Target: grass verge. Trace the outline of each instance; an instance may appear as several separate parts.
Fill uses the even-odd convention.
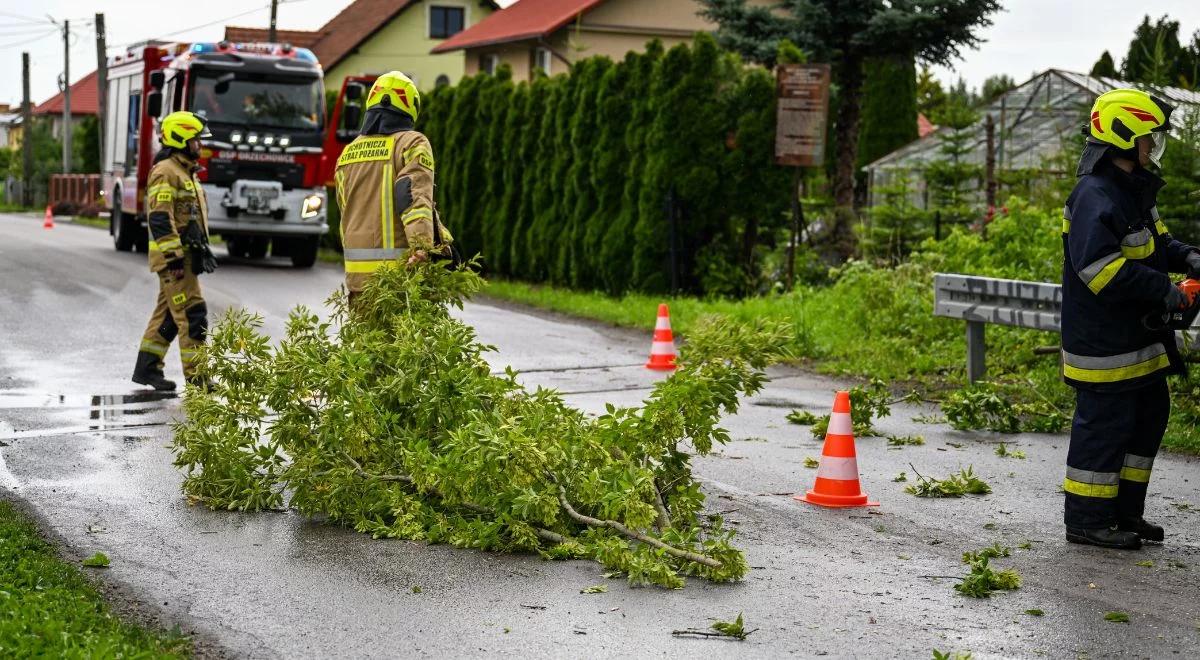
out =
[[[191,642],[180,635],[148,630],[121,620],[110,612],[96,588],[78,568],[62,560],[53,546],[42,539],[35,526],[6,502],[0,500],[0,657],[14,657],[181,658],[190,656]]]
[[[685,337],[699,317],[713,312],[742,320],[765,318],[790,323],[794,330],[791,348],[810,368],[822,373],[863,379],[878,378],[902,390],[914,388],[935,399],[966,386],[964,329],[962,322],[932,316],[932,270],[917,264],[907,264],[893,269],[879,269],[861,265],[844,268],[835,283],[826,287],[802,287],[792,292],[738,300],[707,300],[691,297],[664,297],[633,293],[618,297],[505,280],[491,280],[482,293],[497,299],[650,332],[659,302],[669,303],[673,330]],[[1075,392],[1060,381],[1056,356],[1035,354],[1036,347],[1057,345],[1057,334],[991,325],[987,333],[989,389],[1016,403],[1039,404],[1069,417],[1073,410]],[[1200,453],[1200,411],[1193,411],[1200,396],[1200,383],[1193,379],[1173,379],[1175,410],[1163,447],[1189,453]]]

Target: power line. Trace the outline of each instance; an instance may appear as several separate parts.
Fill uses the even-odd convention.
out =
[[[26,40],[5,44],[0,44],[0,50],[5,50],[41,40],[51,35],[59,32],[58,28],[54,28],[46,32],[45,32]]]
[[[49,22],[45,19],[32,17],[0,11],[0,16],[3,16],[20,20],[34,24],[43,24]]]
[[[162,37],[171,37],[207,27],[223,23],[227,21],[261,11],[268,10],[271,5],[265,5],[226,17],[202,24],[193,26],[172,32],[160,35]],[[124,48],[128,46],[145,42],[144,38],[128,43],[108,46],[108,48]]]

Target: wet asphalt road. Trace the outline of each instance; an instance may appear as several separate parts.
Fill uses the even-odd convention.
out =
[[[582,596],[579,589],[605,581],[599,564],[490,554],[400,541],[381,541],[284,513],[247,514],[210,511],[185,504],[167,444],[179,401],[140,393],[127,379],[155,291],[144,255],[115,253],[103,231],[64,224],[47,231],[30,217],[0,215],[0,496],[21,499],[79,555],[102,550],[113,559],[106,576],[165,620],[205,636],[239,657],[447,657],[739,656],[930,657],[931,649],[971,651],[978,657],[1197,657],[1200,653],[1200,459],[1165,455],[1157,461],[1147,516],[1168,526],[1168,544],[1131,554],[1067,545],[1062,538],[1060,484],[1066,445],[1064,436],[967,434],[911,421],[928,410],[902,405],[875,425],[884,433],[924,435],[926,446],[889,449],[880,437],[858,440],[863,486],[883,505],[873,509],[824,510],[794,501],[815,476],[803,459],[820,456],[820,443],[783,418],[793,406],[824,414],[840,382],[779,368],[768,388],[726,423],[735,441],[695,465],[709,496],[708,507],[738,527],[740,543],[754,569],[741,584],[713,585],[692,579],[684,590],[634,589],[610,580],[608,593]],[[648,309],[645,335],[510,309],[487,301],[468,305],[463,315],[498,352],[492,362],[524,370],[523,381],[559,388],[585,410],[639,402],[657,377],[642,368],[655,310]],[[213,312],[239,304],[262,314],[268,331],[280,335],[288,309],[299,303],[316,308],[339,283],[338,268],[293,271],[285,262],[227,262],[202,284]],[[962,575],[961,553],[997,542],[1013,548],[1013,556],[995,563],[1021,572],[1023,588],[982,601],[957,596],[949,576]],[[943,476],[968,464],[995,489],[990,496],[957,500],[917,499],[891,480],[911,464],[924,475]],[[740,611],[756,632],[744,643],[671,637],[671,631],[734,618]],[[1024,461],[993,454],[1000,439],[1029,455]],[[1107,623],[1108,611],[1128,612],[1130,624]],[[180,375],[175,348],[168,357],[168,376]]]

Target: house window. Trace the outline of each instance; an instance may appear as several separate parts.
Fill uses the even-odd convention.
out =
[[[430,15],[429,36],[433,39],[446,39],[464,30],[465,9],[460,7],[430,6]]]
[[[542,72],[548,75],[551,73],[551,52],[545,48],[536,48],[534,54],[534,69]]]
[[[480,56],[480,61],[479,70],[484,73],[490,74],[494,74],[499,66],[499,56],[495,54],[485,54]]]

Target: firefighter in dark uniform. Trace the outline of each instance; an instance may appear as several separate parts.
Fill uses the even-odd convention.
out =
[[[1094,104],[1086,131],[1088,138],[1077,172],[1078,182],[1065,204],[1063,228],[1064,262],[1063,274],[1062,355],[1064,380],[1076,390],[1076,405],[1064,483],[1066,538],[1071,542],[1126,549],[1140,549],[1142,541],[1162,542],[1164,529],[1143,519],[1145,499],[1153,464],[1168,422],[1170,402],[1166,376],[1185,372],[1172,330],[1146,321],[1189,305],[1188,297],[1173,284],[1168,272],[1200,274],[1200,251],[1172,238],[1156,207],[1156,195],[1165,182],[1146,168],[1150,163],[1158,167],[1170,126],[1171,107],[1162,100],[1134,89],[1119,89],[1101,95]]]
[[[160,123],[160,140],[162,148],[156,156],[147,181],[146,202],[149,237],[149,265],[160,281],[156,305],[141,343],[132,379],[136,383],[150,386],[157,390],[174,390],[176,385],[163,374],[163,361],[171,343],[178,338],[184,376],[189,383],[203,385],[195,375],[196,348],[204,343],[207,327],[207,309],[199,287],[198,272],[211,272],[210,251],[207,257],[196,249],[199,244],[207,245],[207,208],[205,194],[196,175],[199,170],[200,138],[209,136],[204,118],[190,112],[181,111],[168,114]]]

